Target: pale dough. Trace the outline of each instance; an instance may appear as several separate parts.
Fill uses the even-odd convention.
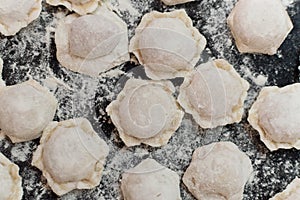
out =
[[[29,80],[20,84],[4,87],[0,87],[0,125],[1,133],[9,137],[13,143],[18,142],[22,142],[32,140],[37,138],[41,136],[43,130],[53,118],[55,114],[57,106],[57,101],[53,94],[51,93],[37,82],[33,80]]]
[[[98,8],[96,12],[90,15],[80,16],[76,14],[72,14],[67,16],[60,21],[55,34],[55,40],[57,51],[57,58],[61,65],[73,71],[96,77],[101,73],[106,71],[129,60],[128,43],[127,26],[125,22],[114,13],[103,6],[104,7]]]
[[[279,88],[275,86],[267,87],[263,88],[259,94],[259,95],[249,111],[248,120],[252,127],[258,131],[260,135],[260,138],[271,151],[279,149],[279,148],[288,149],[295,147],[296,149],[300,149],[300,100],[300,83],[294,83],[296,84],[289,85],[282,88]]]
[[[64,6],[71,11],[75,11],[77,13],[81,15],[86,15],[86,14],[94,12],[97,8],[99,4],[99,0],[46,0],[47,3],[54,6],[62,5]]]
[[[1,153],[0,154],[0,200],[21,200],[23,195],[22,182],[22,180],[19,174],[19,167],[10,161]]]
[[[273,197],[268,200],[298,200],[300,197],[300,180],[297,176],[286,188],[283,192],[277,194]]]
[[[40,13],[42,8],[42,0],[0,0],[0,31],[3,35],[8,36],[14,35],[18,32],[19,32],[21,28],[25,27],[39,16]]]
[[[227,20],[238,49],[242,53],[260,53],[272,55],[276,53],[277,50],[283,42],[288,34],[292,30],[293,26],[289,16],[281,2],[281,0],[239,0],[231,12]]]
[[[243,200],[243,195],[244,187],[250,176],[253,170],[250,159],[244,152],[240,151],[236,145],[230,142],[217,142],[197,148],[193,153],[192,160],[183,177],[183,182],[191,193],[199,200]]]
[[[65,194],[75,189],[90,189],[100,184],[102,173],[107,155],[108,155],[109,149],[103,138],[102,140],[93,129],[89,121],[84,118],[77,118],[60,122],[53,122],[47,126],[43,133],[40,143],[36,151],[33,155],[32,165],[36,166],[38,168],[43,172],[43,176],[47,179],[49,185],[56,194],[60,196]]]
[[[135,167],[127,171],[122,175],[121,186],[122,193],[125,200],[181,200],[179,184],[180,184],[179,176],[173,171],[163,166],[152,159],[146,159],[139,164]]]
[[[180,126],[182,118],[184,114],[177,104],[176,99],[171,95],[174,93],[175,89],[171,82],[167,81],[157,81],[133,79],[129,79],[126,83],[124,89],[121,91],[116,100],[109,105],[106,110],[112,121],[117,128],[121,138],[127,146],[131,146],[138,145],[142,143],[158,147],[166,144],[177,129]]]
[[[244,101],[247,95],[247,90],[249,89],[249,85],[247,81],[241,78],[239,74],[235,70],[228,62],[222,59],[210,61],[199,66],[185,77],[184,81],[180,88],[178,99],[178,101],[188,114],[190,113],[198,124],[203,128],[213,128],[219,126],[241,121],[244,109]]]
[[[183,9],[170,12],[161,13],[156,11],[151,12],[143,16],[143,17],[135,32],[135,36],[131,39],[129,49],[137,58],[140,64],[142,64],[145,68],[146,73],[148,77],[155,80],[175,78],[176,77],[181,77],[190,71],[191,71],[198,61],[202,52],[206,45],[206,40],[193,25],[192,21]]]

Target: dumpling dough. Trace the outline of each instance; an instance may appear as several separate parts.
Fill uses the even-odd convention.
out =
[[[43,172],[43,176],[47,179],[49,185],[56,194],[60,196],[65,194],[75,189],[90,189],[100,184],[102,173],[107,155],[109,150],[107,145],[104,140],[101,139],[93,129],[89,121],[84,118],[78,118],[59,122],[52,122],[44,131],[39,146],[33,156],[32,164],[38,168]]]
[[[0,200],[21,200],[23,195],[22,182],[21,178],[19,175],[19,167],[11,162],[1,153],[0,154],[0,186],[1,184],[0,191]]]
[[[195,0],[161,0],[164,4],[169,5],[174,5],[181,4],[193,1]]]
[[[289,149],[294,147],[300,150],[300,100],[300,84],[296,83],[282,88],[279,88],[275,86],[267,87],[263,88],[260,93],[255,102],[252,106],[249,112],[248,120],[252,127],[258,131],[260,135],[260,138],[271,151],[277,150],[278,148]]]
[[[243,200],[243,195],[244,187],[253,170],[250,160],[246,154],[240,151],[236,145],[230,142],[217,142],[197,148],[193,153],[192,160],[183,177],[183,182],[191,193],[199,200],[205,200],[209,199],[220,200]]]
[[[300,180],[297,176],[287,187],[283,192],[277,194],[272,198],[268,200],[295,200],[299,199],[300,195]]]
[[[33,80],[29,80],[20,84],[4,87],[0,87],[0,125],[1,133],[9,137],[13,143],[27,141],[32,140],[37,138],[41,135],[43,130],[53,118],[55,114],[57,106],[57,101],[53,94],[49,92],[46,88],[42,87],[39,83]]]
[[[121,91],[116,100],[109,105],[106,110],[112,121],[117,128],[121,138],[127,146],[131,146],[138,145],[142,143],[157,147],[167,144],[167,142],[180,125],[184,113],[179,107],[175,99],[172,95],[174,93],[175,89],[171,82],[167,81],[156,81],[133,79],[129,79],[126,83],[124,89]]]
[[[117,15],[103,7],[100,7],[94,14],[90,15],[81,16],[74,14],[69,15],[61,20],[56,30],[55,36],[55,40],[57,51],[57,58],[61,65],[73,71],[78,72],[92,76],[97,76],[101,73],[108,70],[129,60],[128,44],[127,25]]]
[[[191,114],[197,123],[203,128],[212,128],[223,125],[229,124],[240,121],[242,117],[244,109],[243,110],[244,101],[247,95],[247,91],[249,88],[248,82],[240,77],[240,76],[228,62],[222,59],[210,61],[199,66],[185,77],[184,81],[180,88],[180,92],[178,98],[180,105],[184,108],[186,112]]]
[[[236,43],[238,50],[242,53],[260,53],[272,55],[276,53],[277,50],[283,42],[290,31],[292,30],[293,26],[288,14],[285,9],[280,0],[239,0],[231,12],[227,20]]]
[[[188,72],[191,71],[198,61],[202,52],[206,45],[206,40],[193,25],[192,21],[183,9],[162,13],[154,11],[144,15],[136,30],[135,35],[130,42],[129,50],[135,54],[140,64],[144,65],[147,76],[152,79],[156,80],[173,78],[183,76]]]
[[[142,161],[139,165],[127,171],[122,175],[121,188],[123,195],[124,199],[129,200],[181,200],[180,193],[179,182],[179,176],[173,171],[161,165],[152,159],[147,159]]]
[[[55,6],[62,5],[64,6],[71,11],[75,11],[77,13],[81,15],[84,15],[88,13],[91,13],[96,10],[98,6],[99,0],[47,0],[46,2],[51,5]]]
[[[25,27],[39,16],[40,13],[42,8],[42,3],[41,5],[42,0],[0,0],[0,31],[3,35],[8,36],[14,35],[18,32],[19,32],[21,28]]]

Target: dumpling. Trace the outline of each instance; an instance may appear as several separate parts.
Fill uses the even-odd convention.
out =
[[[299,199],[300,195],[300,180],[297,176],[287,187],[283,192],[277,194],[272,198],[268,199],[271,200],[295,200]]]
[[[175,99],[172,95],[174,93],[175,89],[171,82],[167,81],[157,81],[133,79],[129,79],[126,83],[124,89],[121,91],[116,100],[109,104],[106,110],[112,121],[117,128],[121,138],[127,146],[131,146],[138,145],[142,143],[157,147],[167,144],[168,141],[180,125],[184,113],[179,107]]]
[[[19,167],[10,161],[1,153],[0,154],[0,186],[1,184],[0,191],[0,199],[3,200],[21,200],[23,195],[22,182],[22,180],[19,174]]]
[[[181,200],[179,184],[180,184],[179,176],[173,171],[163,166],[152,159],[146,159],[139,164],[135,167],[125,172],[122,176],[121,184],[121,188],[123,195],[124,199],[129,200]]]
[[[42,8],[42,0],[0,0],[0,31],[3,35],[8,36],[14,35],[18,32],[19,32],[21,28],[25,27],[39,16],[40,13]]]
[[[99,2],[99,0],[46,0],[47,3],[54,6],[62,5],[64,6],[71,11],[75,11],[77,13],[81,15],[84,15],[88,13],[91,13],[97,9]]]
[[[240,121],[244,111],[243,107],[249,85],[247,81],[241,78],[239,74],[235,70],[228,62],[222,59],[217,59],[219,60],[210,61],[199,66],[185,77],[184,81],[180,88],[180,92],[178,98],[180,105],[184,108],[186,112],[191,114],[197,123],[203,128],[212,128],[223,125],[229,124]]]
[[[244,153],[240,151],[236,145],[230,142],[217,142],[197,148],[193,153],[192,160],[183,177],[183,182],[191,193],[199,200],[214,199],[223,200],[243,200],[243,195],[244,187],[250,176],[253,170],[249,157]]]
[[[272,55],[275,54],[277,50],[283,42],[288,34],[292,30],[293,26],[289,16],[281,2],[281,0],[239,0],[231,12],[227,20],[238,49],[242,53],[260,53]]]
[[[260,138],[271,151],[277,150],[278,148],[289,149],[295,147],[296,149],[300,149],[300,100],[300,83],[294,83],[296,84],[289,85],[282,88],[279,88],[275,86],[267,87],[263,88],[259,94],[259,95],[249,111],[248,120],[252,127],[258,131],[260,135]]]
[[[170,12],[161,13],[156,11],[151,12],[143,16],[143,17],[135,32],[135,36],[131,39],[129,48],[130,52],[133,52],[137,58],[140,64],[144,65],[147,76],[153,80],[167,79],[184,76],[187,72],[191,71],[198,61],[202,52],[206,45],[206,40],[193,25],[192,21],[183,9]]]
[[[96,12],[91,15],[80,16],[76,14],[72,14],[67,16],[61,20],[56,30],[55,36],[55,40],[57,51],[57,58],[61,65],[73,71],[78,72],[92,76],[97,76],[101,73],[106,71],[129,60],[128,44],[127,25],[117,15],[103,7],[101,7]]]
[[[161,0],[164,4],[169,5],[174,5],[181,4],[193,1],[195,0]]]
[[[93,129],[89,121],[84,118],[78,118],[59,122],[53,122],[47,126],[43,133],[40,143],[36,151],[33,155],[32,165],[36,166],[38,168],[43,172],[43,176],[47,179],[49,185],[56,194],[60,196],[65,194],[75,189],[90,189],[100,184],[103,169],[104,169],[105,160],[109,151],[108,147],[104,140],[101,139]]]
[[[0,125],[1,133],[9,137],[13,143],[18,142],[22,142],[32,140],[37,138],[41,136],[43,130],[53,118],[55,114],[57,106],[57,101],[53,94],[51,93],[37,82],[33,80],[29,80],[20,84],[4,87],[0,87]]]

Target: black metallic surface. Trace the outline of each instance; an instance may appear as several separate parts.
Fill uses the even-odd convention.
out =
[[[109,121],[109,117],[105,114],[99,112],[100,108],[104,109],[112,100],[109,93],[115,90],[115,85],[119,79],[104,78],[98,81],[99,86],[94,98],[94,110],[88,110],[77,113],[67,112],[72,106],[69,102],[74,100],[71,93],[67,93],[63,96],[57,92],[60,97],[59,102],[59,108],[63,113],[55,116],[55,120],[62,120],[81,115],[87,116],[94,115],[90,119],[101,137],[105,139],[109,144],[111,152],[107,160],[108,166],[99,186],[92,190],[74,191],[60,199],[120,199],[119,183],[121,171],[136,165],[142,159],[149,156],[182,175],[189,163],[193,150],[198,147],[215,141],[228,140],[235,143],[250,156],[255,170],[255,177],[253,182],[245,186],[244,200],[264,200],[283,190],[286,186],[295,176],[299,175],[300,153],[295,149],[270,152],[259,139],[259,135],[249,124],[246,120],[249,108],[255,97],[250,95],[247,100],[246,113],[241,123],[226,126],[220,130],[216,129],[209,131],[199,128],[188,115],[184,118],[192,124],[192,128],[183,124],[165,148],[150,148],[144,145],[131,148],[125,148],[123,143],[119,138],[114,127]],[[223,41],[222,36],[231,38],[229,29],[224,22],[220,22],[218,33],[220,38],[213,38],[214,34],[209,28],[213,22],[208,20],[214,14],[213,10],[225,9],[228,17],[229,12],[223,0],[197,1],[178,6],[168,7],[164,6],[157,0],[150,3],[131,0],[137,9],[143,14],[152,10],[165,11],[175,8],[185,8],[195,25],[208,41],[206,53],[207,57],[224,58],[234,65],[237,70],[241,75],[245,75],[240,66],[245,65],[245,58],[251,60],[251,71],[255,74],[263,74],[268,76],[267,85],[273,85],[284,86],[292,83],[299,82],[300,28],[300,1],[295,2],[288,10],[294,25],[294,28],[280,48],[281,56],[276,55],[272,56],[248,54],[240,54],[233,43],[229,46],[224,45],[222,52],[216,44]],[[61,67],[56,59],[56,55],[53,30],[47,35],[46,27],[56,25],[51,25],[54,18],[54,13],[67,12],[63,7],[52,7],[43,2],[43,11],[40,17],[16,35],[11,37],[0,36],[0,55],[4,61],[3,78],[8,86],[22,82],[32,77],[37,80],[42,80],[52,74],[57,78],[66,82],[71,82],[75,80],[84,80],[85,76],[71,72]],[[47,185],[47,181],[41,176],[41,172],[31,165],[32,152],[37,148],[40,139],[20,144],[12,144],[8,139],[0,140],[0,151],[20,167],[20,174],[23,179],[24,200],[41,199],[59,199]],[[115,166],[112,161],[116,159],[115,156],[125,149],[129,159],[120,161],[120,164]],[[21,160],[11,154],[13,147],[25,152],[26,160]],[[129,13],[123,12],[123,19],[128,22],[130,30],[134,30],[141,18],[137,18],[134,24],[129,22]],[[193,199],[183,184],[181,184],[182,199]],[[251,84],[250,93],[257,94],[261,87],[248,80]],[[118,67],[126,72],[135,67],[131,62]],[[140,149],[144,149],[148,152],[148,156],[139,156]],[[176,156],[178,151],[185,154],[189,158]],[[84,83],[79,81],[73,84],[81,88]],[[129,157],[130,154],[138,156]]]

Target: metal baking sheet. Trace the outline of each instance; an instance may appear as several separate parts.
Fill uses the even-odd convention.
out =
[[[283,190],[294,177],[299,175],[300,153],[294,149],[270,152],[259,139],[259,135],[249,124],[246,119],[250,107],[262,87],[270,85],[284,86],[299,81],[300,27],[300,0],[284,0],[283,2],[294,24],[294,28],[280,48],[275,56],[248,54],[240,54],[235,46],[225,19],[237,0],[201,0],[180,5],[167,7],[158,0],[141,1],[137,0],[113,0],[112,4],[118,9],[121,16],[127,23],[129,28],[129,37],[132,37],[133,33],[143,14],[147,13],[153,10],[162,11],[169,11],[180,8],[185,9],[195,25],[208,41],[207,46],[199,63],[215,58],[223,58],[229,61],[242,76],[250,82],[251,86],[246,102],[245,114],[241,123],[229,125],[207,130],[201,129],[194,121],[190,115],[186,114],[180,128],[173,136],[167,145],[160,148],[152,148],[145,145],[127,148],[119,138],[117,132],[105,112],[105,108],[117,95],[126,79],[130,76],[143,76],[143,68],[128,62],[115,68],[95,78],[72,72],[60,66],[56,58],[56,50],[54,40],[54,33],[56,25],[59,19],[69,12],[63,7],[52,7],[43,2],[43,10],[39,18],[22,30],[16,36],[6,37],[0,35],[0,56],[4,59],[3,77],[7,85],[13,85],[32,78],[49,87],[49,80],[53,78],[65,83],[50,87],[59,101],[59,107],[54,119],[59,121],[76,117],[87,117],[92,123],[94,128],[109,145],[110,151],[100,185],[90,190],[75,190],[61,197],[56,196],[47,185],[46,181],[39,170],[31,165],[32,154],[39,143],[39,139],[32,141],[16,144],[12,144],[7,138],[0,141],[0,151],[20,167],[20,174],[23,179],[24,200],[41,199],[78,199],[93,200],[104,199],[108,200],[121,199],[120,184],[121,174],[127,169],[131,168],[147,157],[153,158],[165,166],[173,170],[182,176],[190,162],[192,153],[197,147],[217,141],[232,141],[251,158],[254,169],[253,178],[247,183],[244,193],[244,200],[264,200]],[[181,182],[181,195],[184,200],[190,200],[194,199]]]

